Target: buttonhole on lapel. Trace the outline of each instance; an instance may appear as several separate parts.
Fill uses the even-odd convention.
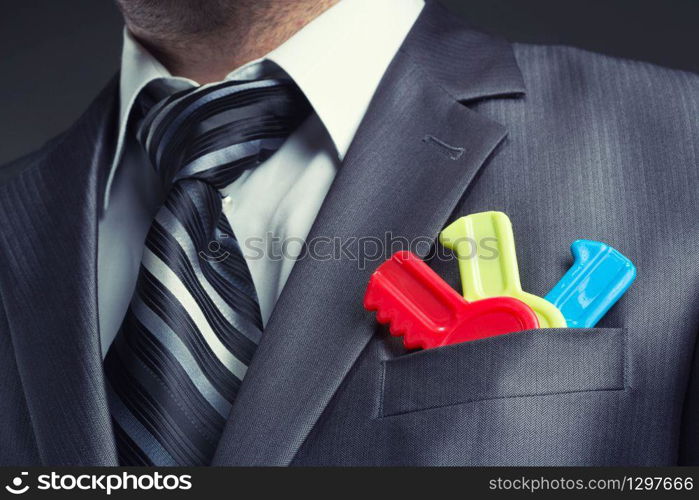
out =
[[[465,153],[465,149],[461,147],[453,146],[431,135],[426,135],[421,141],[436,147],[441,153],[447,157],[452,160],[457,160]]]

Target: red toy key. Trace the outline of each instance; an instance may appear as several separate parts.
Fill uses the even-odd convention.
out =
[[[532,309],[522,301],[509,297],[497,297],[467,302],[420,259],[410,252],[402,251],[396,253],[372,274],[364,300],[364,308],[377,311],[377,321],[389,325],[390,334],[403,337],[405,348],[431,348],[530,329],[538,328],[538,320]]]

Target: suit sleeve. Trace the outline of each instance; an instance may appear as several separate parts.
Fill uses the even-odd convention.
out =
[[[699,336],[695,342],[695,346],[693,362],[685,401],[681,435],[680,434],[679,465],[699,465]]]
[[[25,398],[15,360],[7,318],[1,299],[0,301],[0,466],[39,465],[40,460]]]

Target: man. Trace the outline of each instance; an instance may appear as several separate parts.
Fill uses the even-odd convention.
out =
[[[33,154],[4,167],[0,187],[0,375],[0,463],[20,465],[261,465],[479,465],[667,465],[699,462],[699,367],[696,360],[697,221],[699,79],[694,75],[566,48],[512,44],[467,28],[435,2],[418,0],[266,1],[120,1],[127,27],[121,72],[72,128]],[[633,287],[597,328],[534,330],[409,354],[361,305],[367,282],[378,261],[365,266],[348,251],[331,258],[311,258],[293,245],[280,257],[250,244],[335,239],[360,252],[356,238],[432,239],[453,219],[483,210],[504,210],[514,223],[524,289],[543,297],[570,265],[567,247],[581,237],[607,242],[632,259],[639,271]],[[433,268],[456,288],[459,277],[455,262],[434,261]]]

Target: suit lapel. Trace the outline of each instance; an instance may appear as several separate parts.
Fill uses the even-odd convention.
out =
[[[115,465],[116,461],[109,414],[104,394],[97,315],[96,278],[98,200],[102,173],[111,159],[107,138],[114,137],[116,80],[105,90],[76,124],[42,153],[22,172],[0,186],[0,260],[4,263],[0,270],[0,292],[7,314],[18,367],[43,465]]]
[[[382,241],[387,233],[413,241],[419,238],[434,239],[483,164],[507,133],[503,127],[463,105],[460,100],[521,93],[524,87],[508,44],[465,29],[434,3],[429,3],[389,68],[309,235],[309,242],[322,237],[335,237],[344,242],[371,237]],[[272,315],[237,398],[214,460],[214,465],[287,465],[292,459],[375,330],[374,316],[363,310],[362,299],[369,276],[379,262],[373,262],[363,268],[357,260],[346,255],[336,259],[314,260],[308,256],[297,262]],[[357,242],[350,249],[358,250]]]

